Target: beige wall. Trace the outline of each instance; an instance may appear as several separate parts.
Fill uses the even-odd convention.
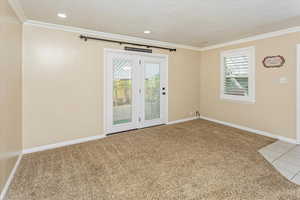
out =
[[[223,48],[206,51],[201,53],[201,105],[201,115],[215,119],[248,127],[254,129],[266,131],[274,134],[294,139],[296,138],[295,124],[296,106],[296,44],[300,43],[300,33],[294,33],[282,36],[245,43],[238,45],[229,46]],[[223,100],[220,99],[220,52],[224,50],[239,48],[250,46],[255,46],[256,50],[256,104],[249,104]],[[271,69],[263,68],[262,61],[265,56],[271,56],[273,55],[281,55],[285,57],[286,63],[283,68]],[[279,84],[280,77],[287,77],[289,83],[285,84]]]
[[[22,27],[21,23],[20,23],[12,10],[9,6],[7,0],[0,0],[0,192],[2,191],[3,187],[15,164],[18,155],[22,149],[21,120],[21,73]]]
[[[28,148],[91,136],[103,134],[103,68],[104,48],[123,48],[120,45],[95,41],[84,42],[78,38],[80,34],[44,28],[28,25],[24,25],[24,58],[23,81],[23,121],[24,149]],[[169,55],[169,121],[191,117],[190,112],[200,109],[200,83],[199,79],[200,75],[200,52],[190,50],[178,49],[178,51],[171,53],[167,51],[156,51],[156,53],[163,53]]]
[[[176,52],[160,51],[154,52],[169,54],[169,121],[191,117],[189,113],[200,109],[202,116],[224,121],[294,139],[296,138],[295,127],[296,67],[296,44],[300,43],[300,33],[294,33],[285,35],[202,52],[180,49]],[[23,86],[23,129],[24,149],[29,148],[91,136],[103,134],[103,48],[123,48],[119,45],[94,41],[84,42],[78,39],[79,34],[28,25],[24,25],[24,55]],[[256,102],[252,104],[224,100],[220,100],[220,51],[244,47],[255,46],[256,50]],[[262,66],[263,57],[270,55],[283,55],[286,59],[286,64],[281,69],[267,69]],[[280,77],[287,77],[289,83],[283,84],[279,83]]]

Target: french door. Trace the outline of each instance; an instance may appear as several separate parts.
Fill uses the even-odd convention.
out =
[[[167,57],[162,55],[152,55],[142,54],[118,50],[106,50],[105,57],[106,62],[105,67],[106,74],[105,78],[106,86],[106,133],[112,133],[158,125],[167,123]]]

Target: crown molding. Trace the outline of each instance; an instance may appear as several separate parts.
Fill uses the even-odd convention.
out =
[[[224,43],[214,45],[206,47],[200,49],[200,51],[205,51],[220,48],[232,45],[240,44],[242,43],[254,41],[258,40],[265,39],[273,37],[285,35],[286,34],[300,32],[300,26],[296,26],[298,27],[293,27],[272,32],[261,34],[237,40]]]
[[[270,38],[272,37],[281,36],[286,34],[300,32],[300,26],[293,27],[276,31],[252,36],[241,39],[223,43],[218,44],[205,47],[199,47],[179,44],[155,40],[151,40],[142,38],[125,35],[103,32],[87,29],[76,27],[56,24],[43,22],[35,20],[28,20],[18,0],[8,0],[11,6],[16,13],[19,18],[25,25],[29,25],[64,31],[76,33],[103,37],[107,39],[112,39],[125,41],[130,42],[136,42],[145,44],[161,46],[166,47],[172,47],[192,50],[199,51],[205,51],[224,47],[253,41]]]
[[[61,30],[63,31],[76,33],[89,35],[94,36],[102,37],[106,39],[111,39],[124,41],[129,42],[141,43],[145,44],[152,45],[167,47],[179,48],[193,50],[197,51],[201,51],[201,48],[192,46],[178,44],[160,41],[154,40],[145,39],[137,37],[128,36],[126,35],[116,34],[104,32],[95,31],[95,30],[86,29],[70,26],[61,25],[32,20],[28,20],[23,24],[25,25],[29,25],[46,28],[50,29]]]
[[[27,19],[26,15],[25,14],[23,9],[18,0],[8,0],[9,3],[11,7],[14,11],[21,22],[24,23]]]

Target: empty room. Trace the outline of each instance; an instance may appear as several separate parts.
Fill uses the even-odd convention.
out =
[[[271,0],[151,0],[0,0],[0,200],[300,200],[300,0],[275,1]]]

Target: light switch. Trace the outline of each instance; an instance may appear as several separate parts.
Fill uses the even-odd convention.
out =
[[[280,81],[279,79],[280,84],[287,84],[288,83],[288,79],[285,77],[280,77]]]

